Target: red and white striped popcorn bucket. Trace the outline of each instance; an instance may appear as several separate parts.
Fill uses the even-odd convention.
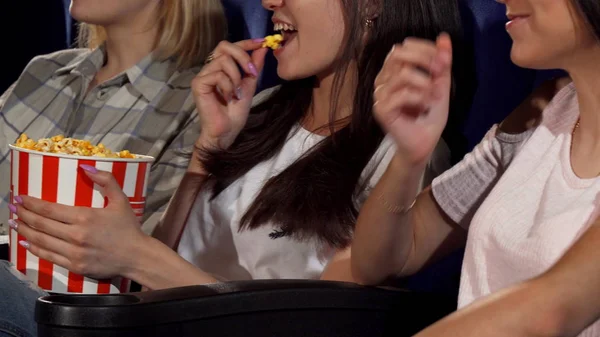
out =
[[[51,202],[72,206],[83,206],[97,208],[106,207],[106,200],[94,184],[79,166],[86,165],[95,167],[99,170],[111,172],[126,194],[135,213],[140,219],[143,215],[150,168],[154,158],[147,156],[137,156],[132,159],[91,157],[46,153],[24,149],[9,145],[11,152],[11,201],[15,196],[24,195],[38,198]],[[48,261],[38,258],[17,243],[26,239],[11,229],[9,242],[10,248],[10,261],[30,280],[46,291],[57,293],[80,294],[103,294],[128,292],[131,281],[120,277],[104,280],[97,280],[78,275]],[[17,218],[12,213],[10,218]]]

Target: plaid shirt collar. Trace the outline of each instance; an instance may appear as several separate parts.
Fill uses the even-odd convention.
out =
[[[163,90],[163,87],[176,72],[175,62],[171,59],[160,61],[155,59],[152,53],[143,58],[136,64],[103,84],[112,84],[114,83],[122,85],[128,82],[141,94],[150,102]],[[54,74],[55,77],[71,74],[83,76],[89,81],[93,79],[95,75],[102,67],[105,63],[106,55],[105,45],[104,44],[90,52],[74,59],[65,66],[56,70]]]

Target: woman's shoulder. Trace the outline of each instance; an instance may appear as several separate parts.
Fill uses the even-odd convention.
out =
[[[498,126],[498,131],[505,134],[514,135],[526,133],[535,129],[542,124],[547,125],[552,125],[556,123],[557,119],[564,117],[564,113],[568,112],[577,107],[577,97],[575,88],[570,78],[560,78],[545,82],[535,90]]]
[[[0,108],[2,108],[8,100],[12,93],[23,89],[28,92],[30,87],[37,87],[41,83],[46,83],[55,73],[61,69],[66,69],[74,67],[87,57],[92,52],[88,49],[67,49],[54,52],[49,54],[39,55],[33,58],[26,66],[17,80],[4,92],[0,98]]]
[[[25,68],[25,72],[48,73],[52,73],[59,69],[66,67],[73,66],[80,63],[82,61],[92,52],[90,49],[82,48],[75,48],[71,49],[67,49],[54,52],[49,54],[39,55],[33,58]]]

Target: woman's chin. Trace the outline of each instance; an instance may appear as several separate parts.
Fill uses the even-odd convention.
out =
[[[277,73],[280,78],[286,81],[291,81],[304,79],[313,77],[317,76],[323,72],[321,67],[316,67],[310,64],[300,63],[288,60],[282,62],[280,59],[277,66]]]
[[[301,76],[299,73],[285,68],[279,65],[277,69],[277,71],[278,77],[285,81],[292,81],[301,79],[306,77]]]
[[[560,68],[557,62],[550,57],[544,55],[540,53],[537,53],[533,50],[522,48],[518,48],[512,47],[510,56],[512,62],[519,67],[529,69],[540,70],[544,70]]]

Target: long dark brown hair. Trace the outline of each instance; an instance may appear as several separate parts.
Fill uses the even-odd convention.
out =
[[[581,13],[585,19],[587,23],[594,33],[596,38],[600,41],[600,3],[596,0],[577,0],[576,3],[578,6]]]
[[[380,7],[378,16],[368,28],[364,25],[364,0],[341,0],[343,5],[346,30],[333,88],[329,128],[333,130],[336,105],[349,64],[355,60],[358,68],[351,114],[346,125],[326,138],[279,174],[269,179],[241,219],[240,230],[253,230],[271,221],[281,227],[271,237],[291,236],[299,240],[315,238],[340,249],[350,243],[358,211],[355,198],[364,187],[364,182],[359,181],[362,172],[382,141],[384,134],[372,115],[374,81],[391,47],[410,36],[434,40],[442,32],[448,32],[454,41],[455,59],[454,71],[460,73],[460,55],[463,51],[460,14],[456,0],[376,0]],[[286,82],[268,100],[252,109],[246,126],[229,149],[202,153],[203,165],[210,174],[214,197],[258,164],[271,158],[281,150],[292,128],[302,122],[310,108],[315,78],[307,78],[301,80]],[[467,109],[454,103],[450,110]],[[365,29],[368,35],[367,42],[363,45]]]

